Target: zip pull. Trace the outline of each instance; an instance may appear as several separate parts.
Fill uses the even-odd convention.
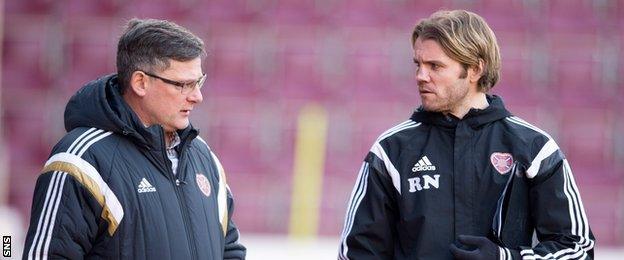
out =
[[[183,185],[188,184],[184,181],[181,181],[178,179],[176,179],[175,182],[176,186],[180,186],[181,184],[185,184]]]

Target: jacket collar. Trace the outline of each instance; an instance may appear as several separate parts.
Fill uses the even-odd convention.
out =
[[[468,113],[461,119],[458,118],[452,115],[445,115],[439,112],[435,112],[425,111],[423,107],[421,106],[412,114],[411,119],[417,122],[421,122],[429,124],[452,128],[456,127],[458,123],[463,121],[471,127],[476,129],[488,123],[499,120],[511,115],[511,113],[506,109],[502,100],[499,96],[493,95],[487,95],[486,97],[489,105],[486,109],[470,109]]]

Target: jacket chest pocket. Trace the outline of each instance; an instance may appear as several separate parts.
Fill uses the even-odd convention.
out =
[[[187,207],[191,208],[191,212],[195,212],[202,215],[198,217],[210,219],[216,218],[212,215],[217,214],[218,180],[214,177],[213,168],[207,163],[189,155],[185,160],[181,170],[185,171],[184,184],[179,187],[183,190]]]
[[[184,187],[188,193],[194,197],[198,197],[198,199],[204,200],[204,203],[212,201],[217,196],[218,182],[215,178],[211,178],[211,176],[215,176],[213,172],[214,168],[202,161],[197,161],[192,158],[186,158],[183,168],[181,170],[185,170],[185,183]]]

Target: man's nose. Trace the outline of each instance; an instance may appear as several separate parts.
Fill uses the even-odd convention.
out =
[[[201,103],[203,100],[203,96],[201,90],[201,89],[196,87],[188,94],[187,99],[188,100],[191,102],[196,103]]]
[[[419,82],[428,82],[430,79],[429,73],[425,68],[419,67],[420,68],[416,69],[416,80]]]

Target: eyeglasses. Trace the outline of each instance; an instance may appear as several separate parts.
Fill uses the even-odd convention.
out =
[[[206,74],[203,74],[200,78],[193,82],[183,83],[185,82],[180,82],[164,78],[144,71],[140,71],[147,75],[154,78],[158,79],[164,82],[165,83],[175,86],[180,89],[181,93],[183,94],[187,94],[191,92],[197,88],[197,89],[201,89],[204,83],[206,78]]]

